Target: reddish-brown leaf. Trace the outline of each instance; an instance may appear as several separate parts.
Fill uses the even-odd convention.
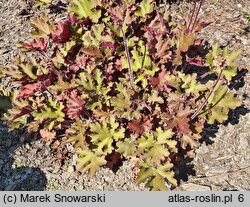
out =
[[[143,134],[145,131],[149,131],[152,127],[151,119],[147,118],[149,117],[144,116],[140,119],[134,120],[129,123],[128,126],[128,127],[134,134],[139,135]]]
[[[70,96],[66,98],[67,100],[66,107],[67,105],[67,113],[70,119],[75,119],[81,115],[83,111],[84,107],[85,100],[84,102],[83,98],[78,95],[77,90],[73,90],[70,95]]]
[[[177,113],[174,118],[172,118],[168,123],[168,127],[167,125],[166,130],[176,128],[177,131],[182,134],[187,135],[192,133],[191,129],[190,128],[190,120],[189,116],[192,112],[192,110],[188,109],[190,108],[184,109],[179,108],[179,112],[178,110]]]
[[[46,52],[48,47],[48,41],[46,39],[42,38],[34,38],[36,39],[32,39],[34,40],[30,42],[25,42],[20,46],[23,48],[24,48],[29,51],[39,51]]]
[[[173,87],[166,79],[169,74],[170,73],[165,71],[167,70],[162,70],[158,75],[158,77],[153,77],[149,80],[151,85],[152,85],[154,90],[162,90],[160,91],[164,90],[167,91],[169,90],[168,87],[170,85]]]
[[[71,35],[70,28],[70,23],[66,21],[62,22],[64,21],[59,21],[57,24],[56,28],[51,32],[52,38],[54,42],[59,43],[63,43],[69,40]]]
[[[162,63],[166,62],[171,59],[172,53],[169,51],[168,51],[170,47],[169,42],[163,40],[162,36],[156,36],[157,44],[155,46],[157,51],[156,56],[158,58],[160,58],[160,62]]]
[[[110,7],[108,10],[109,13],[112,17],[114,21],[115,22],[117,23],[124,20],[124,9],[122,7],[116,6],[118,7]]]
[[[75,73],[80,69],[78,65],[77,64],[74,64],[70,65],[70,70],[74,72]]]
[[[56,135],[56,132],[54,131],[50,131],[46,129],[41,129],[40,132],[40,134],[42,138],[45,142],[50,144],[52,142]]]
[[[81,56],[77,58],[76,61],[77,65],[81,68],[84,68],[86,66],[88,58],[84,56]]]
[[[83,48],[82,47],[82,52],[86,54],[87,55],[91,56],[92,57],[103,57],[103,55],[102,55],[100,50],[96,47],[92,46],[93,47]]]
[[[36,83],[29,84],[22,86],[22,87],[17,97],[18,98],[24,98],[30,96],[31,96],[37,91],[39,91],[41,87],[40,82],[38,82]]]

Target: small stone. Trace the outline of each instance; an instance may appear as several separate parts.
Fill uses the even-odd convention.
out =
[[[30,153],[31,154],[33,155],[36,154],[36,153],[38,149],[35,148],[31,150]]]
[[[54,173],[54,174],[59,172],[60,168],[60,166],[56,165],[52,173]]]
[[[63,172],[61,176],[62,178],[63,179],[68,179],[71,175],[73,173],[69,172],[64,172],[64,174]]]
[[[3,55],[9,52],[10,51],[4,48],[3,48],[1,49],[0,50],[0,55]]]
[[[215,32],[214,35],[216,41],[218,41],[221,46],[227,46],[228,44],[228,40],[227,39],[229,38],[224,35],[223,34],[222,32],[218,30],[218,31]]]
[[[16,151],[15,154],[17,156],[21,156],[21,152],[20,151]]]
[[[240,139],[240,144],[238,146],[239,151],[244,149],[248,149],[249,145],[248,144],[249,139],[248,141],[247,136],[245,137],[242,136],[238,139]]]
[[[211,152],[210,151],[208,147],[206,147],[208,146],[204,144],[202,145],[201,145],[200,149],[198,150],[204,154]]]
[[[218,166],[214,167],[210,167],[210,170],[209,170],[204,174],[208,177],[218,175],[225,173],[227,170],[223,168],[221,167],[223,166]]]
[[[74,170],[73,166],[69,166],[67,170],[67,172],[71,173],[75,171]]]
[[[184,184],[181,186],[184,191],[211,191],[211,187],[202,185],[200,185],[192,183],[186,183],[188,184]]]
[[[249,41],[247,39],[243,38],[240,39],[242,44],[244,45],[248,45]]]

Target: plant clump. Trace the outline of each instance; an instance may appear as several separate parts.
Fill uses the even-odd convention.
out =
[[[136,165],[139,169],[136,180],[137,184],[145,181],[152,190],[166,190],[169,185],[177,185],[173,168],[180,153],[185,153],[199,146],[199,140],[205,123],[221,123],[227,119],[229,110],[241,106],[241,101],[236,98],[234,93],[229,91],[229,86],[232,79],[237,73],[235,61],[239,54],[238,50],[230,52],[226,48],[222,50],[218,45],[214,45],[208,52],[203,40],[197,38],[199,31],[208,24],[198,19],[199,10],[184,21],[174,21],[173,17],[166,12],[162,13],[157,7],[155,1],[149,0],[123,0],[119,1],[91,0],[73,0],[68,9],[68,18],[54,23],[45,15],[31,19],[33,29],[31,33],[32,40],[19,44],[24,51],[11,67],[2,69],[1,73],[2,79],[7,78],[9,84],[15,85],[14,89],[9,91],[2,85],[0,89],[3,95],[11,97],[12,107],[4,114],[3,118],[8,125],[10,130],[27,127],[28,132],[39,132],[43,140],[54,148],[64,148],[66,143],[70,143],[74,146],[78,156],[77,161],[77,170],[88,172],[93,175],[103,166],[113,167],[117,158],[138,159]]]

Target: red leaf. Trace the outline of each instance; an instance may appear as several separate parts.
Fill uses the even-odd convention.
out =
[[[170,49],[170,43],[168,41],[164,40],[165,39],[161,36],[156,36],[157,44],[156,43],[155,47],[157,51],[156,54],[156,58],[160,58],[160,63],[163,63],[168,61],[171,60],[172,56],[172,52],[168,50]]]
[[[152,125],[151,121],[148,117],[144,116],[140,119],[136,120],[134,120],[128,124],[128,127],[134,134],[139,135],[143,134],[145,131],[149,131],[152,127]]]
[[[69,40],[71,35],[70,30],[70,23],[66,21],[65,22],[61,21],[60,20],[57,24],[56,28],[51,32],[52,38],[54,42],[59,43],[63,43]]]
[[[78,65],[77,64],[73,64],[70,66],[70,70],[74,72],[74,73],[78,71],[80,69]]]
[[[40,134],[42,138],[45,142],[51,143],[55,137],[56,136],[56,132],[54,131],[52,131],[52,132],[46,129],[41,129],[40,132]]]
[[[112,42],[110,42],[102,41],[101,44],[103,47],[107,47],[113,49],[113,50],[117,49],[118,45]]]
[[[176,128],[179,133],[186,135],[191,134],[192,132],[190,128],[190,123],[189,125],[190,120],[189,115],[193,112],[189,108],[183,109],[180,108],[174,118],[172,118],[169,122],[167,127],[165,128],[166,130]]]
[[[84,108],[84,104],[85,102],[82,97],[78,96],[77,90],[73,90],[70,95],[71,96],[67,97],[67,104],[66,102],[67,109],[67,113],[69,117],[69,118],[74,119],[80,116],[83,112]]]
[[[86,66],[88,58],[83,56],[79,57],[78,57],[76,61],[77,65],[81,68],[84,68]]]
[[[29,51],[39,51],[46,52],[48,47],[48,43],[46,39],[42,38],[34,38],[36,39],[32,39],[34,40],[30,42],[26,42],[21,45],[21,47],[27,49]]]
[[[41,86],[40,88],[40,83],[38,82],[36,83],[28,84],[23,86],[20,91],[17,97],[18,98],[24,98],[30,96],[32,96],[35,92],[40,90]]]
[[[165,71],[167,70],[163,70],[159,73],[158,77],[153,77],[149,80],[151,85],[152,85],[154,90],[158,90],[163,91],[161,90],[169,91],[168,86],[174,87],[175,89],[175,86],[168,81],[166,79],[169,74],[170,73]]]
[[[49,87],[55,79],[57,77],[52,73],[48,76],[49,77],[43,80],[42,89],[43,90],[47,89],[48,85]],[[60,74],[56,75],[59,76],[59,75]]]
[[[109,11],[110,17],[111,15],[115,23],[117,23],[124,20],[124,9],[122,7],[116,6],[118,7],[115,7],[111,8],[113,7],[108,8],[108,13]]]
[[[74,15],[70,15],[68,21],[71,23],[77,23],[78,22],[78,18]]]

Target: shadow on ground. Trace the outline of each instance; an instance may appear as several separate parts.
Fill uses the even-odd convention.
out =
[[[1,121],[0,123],[0,191],[10,191],[14,190],[17,191],[41,191],[45,190],[47,181],[45,175],[39,168],[23,167],[16,167],[13,164],[14,158],[17,162],[18,158],[17,156],[13,157],[14,151],[20,146],[27,143],[21,143],[20,138],[23,131],[19,130],[19,131],[8,133],[6,125],[5,127]]]
[[[187,151],[191,149],[184,150],[180,147],[178,157],[176,160],[174,165],[175,177],[176,178],[178,183],[182,181],[186,182],[187,181],[189,176],[196,176],[196,173],[194,169],[194,164],[192,164],[193,159],[186,156],[187,155]],[[205,143],[206,145],[210,145],[214,143],[214,140],[221,124],[217,124],[211,124],[205,123],[204,130],[203,128],[202,136],[200,140],[200,144]],[[228,114],[228,119],[222,123],[222,125],[228,126],[227,125],[229,124],[234,125],[239,123],[240,117],[245,115],[250,112],[250,109],[248,108],[243,104],[239,107],[238,107],[234,110],[230,110]],[[244,87],[245,83],[244,78],[247,74],[247,70],[245,69],[241,69],[238,74],[234,77],[233,78],[229,87],[232,90],[238,91],[240,88]],[[199,67],[191,65],[187,64],[189,65],[186,65],[186,70],[183,72],[189,73],[191,67],[193,71],[197,69],[197,75],[199,71],[203,71],[207,72],[205,67]],[[205,53],[202,55],[206,55],[210,48],[204,48],[201,50]],[[208,76],[206,80],[205,81],[209,79],[213,79],[216,77]],[[247,98],[245,94],[243,94],[243,99]]]

